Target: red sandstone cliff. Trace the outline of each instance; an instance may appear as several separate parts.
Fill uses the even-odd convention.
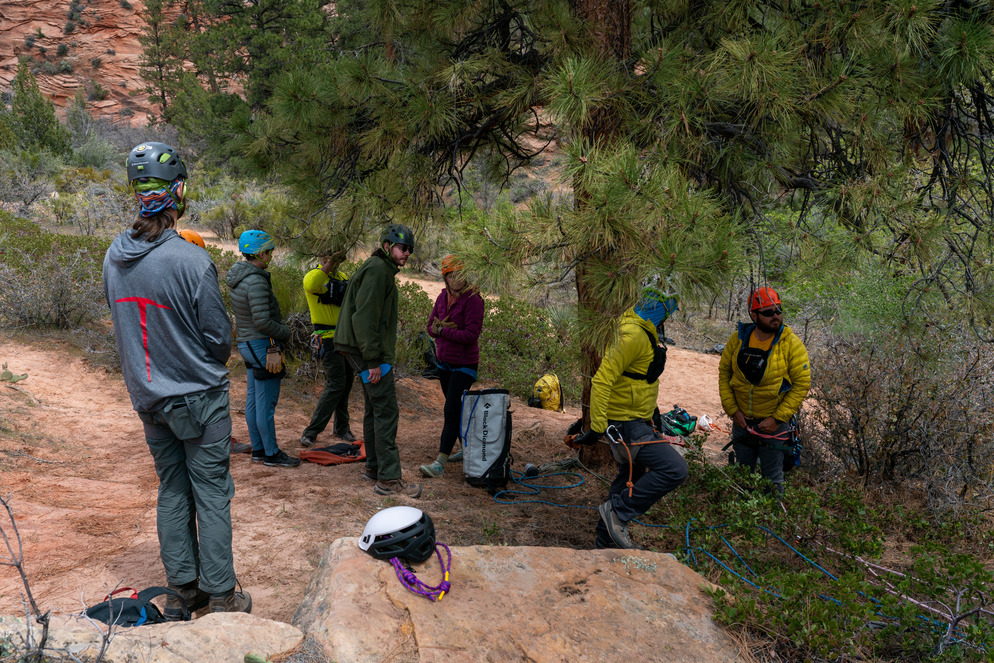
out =
[[[80,89],[90,93],[98,82],[107,92],[104,100],[90,100],[91,113],[96,117],[118,120],[139,126],[146,125],[149,107],[139,74],[140,46],[138,39],[143,23],[139,14],[144,8],[143,0],[82,0],[80,17],[71,33],[65,34],[71,0],[0,0],[0,89],[7,90],[16,72],[19,57],[25,56],[31,59],[41,91],[53,100],[57,107],[64,107]],[[60,44],[68,50],[59,56]],[[94,58],[100,59],[95,67]]]

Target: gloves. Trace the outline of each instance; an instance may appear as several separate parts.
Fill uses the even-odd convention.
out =
[[[276,374],[281,372],[283,368],[283,363],[281,351],[278,346],[273,345],[267,348],[266,365],[266,370],[270,373]]]
[[[584,432],[575,438],[575,443],[580,445],[589,446],[593,446],[600,440],[604,433],[598,433],[592,430],[589,430]]]

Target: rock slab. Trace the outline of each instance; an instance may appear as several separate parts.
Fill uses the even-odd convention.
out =
[[[108,649],[101,660],[105,663],[132,663],[137,660],[149,663],[242,663],[246,653],[255,653],[266,657],[298,647],[304,635],[294,626],[242,613],[207,614],[190,622],[180,622],[115,629]],[[93,660],[100,651],[103,635],[108,629],[107,625],[75,615],[52,615],[46,651],[53,653],[70,653],[78,660]],[[25,621],[21,618],[0,616],[0,642],[9,637],[15,645],[25,642]],[[31,622],[31,641],[36,643],[41,627]]]
[[[477,546],[452,548],[451,591],[437,603],[404,589],[390,563],[375,560],[358,549],[355,538],[342,538],[329,546],[293,620],[295,625],[322,645],[330,659],[357,663],[379,661],[432,663],[436,662],[525,661],[540,663],[595,661],[639,661],[721,663],[741,661],[737,647],[712,619],[710,601],[702,589],[710,583],[668,554],[639,551]],[[435,556],[413,568],[424,583],[437,586],[441,580],[440,564]]]

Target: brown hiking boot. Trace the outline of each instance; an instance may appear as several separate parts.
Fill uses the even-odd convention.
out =
[[[414,483],[408,484],[401,479],[386,481],[377,481],[374,487],[374,491],[378,494],[383,495],[397,495],[415,498],[419,497],[422,491],[421,485]]]
[[[211,613],[222,612],[240,612],[251,613],[252,603],[250,593],[240,588],[237,592],[234,588],[226,592],[210,595],[209,605]]]
[[[167,587],[177,592],[182,598],[191,617],[193,613],[207,607],[210,598],[209,594],[199,589],[196,581],[180,586],[171,585]],[[176,597],[167,593],[162,615],[168,621],[183,621],[183,603]]]

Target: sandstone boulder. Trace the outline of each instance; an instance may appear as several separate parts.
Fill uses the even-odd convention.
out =
[[[135,661],[154,663],[242,663],[247,653],[256,653],[265,657],[294,648],[302,642],[303,634],[294,626],[242,613],[205,614],[191,622],[150,625],[133,628],[119,628],[115,630],[110,646],[103,658],[104,663],[131,663]],[[92,660],[99,651],[107,626],[78,616],[53,615],[46,650],[53,652],[69,652],[81,660]],[[22,618],[0,616],[0,642],[9,637],[13,643],[24,643],[25,623]],[[39,627],[32,623],[32,639],[37,642]]]
[[[393,662],[477,661],[512,662],[644,661],[720,663],[740,660],[737,648],[712,620],[709,600],[702,590],[707,581],[669,555],[642,551],[600,550],[586,551],[546,548],[477,546],[452,548],[451,592],[437,603],[404,589],[390,563],[375,560],[358,549],[356,539],[343,537],[328,547],[294,618],[294,624],[322,644],[331,660],[357,662],[389,660]],[[434,556],[413,570],[430,586],[442,580],[438,560]]]

